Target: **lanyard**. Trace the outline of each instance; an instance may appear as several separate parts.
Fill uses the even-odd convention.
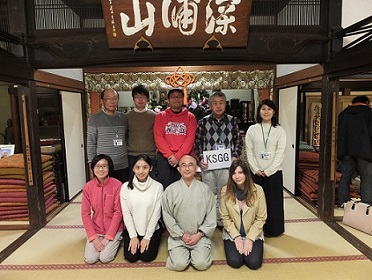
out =
[[[112,130],[115,134],[117,139],[118,137],[118,126],[116,126],[116,132],[115,130],[111,123],[110,122],[105,112],[104,115]]]
[[[272,125],[270,125],[270,126],[267,137],[266,136],[266,140],[265,137],[263,127],[261,122],[261,127],[263,139],[264,146],[265,148],[265,153],[267,150],[267,144],[269,136],[271,131]]]

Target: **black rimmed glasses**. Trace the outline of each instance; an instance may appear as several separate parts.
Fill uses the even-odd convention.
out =
[[[96,170],[101,170],[99,169],[106,170],[108,169],[108,165],[95,165],[94,168]]]

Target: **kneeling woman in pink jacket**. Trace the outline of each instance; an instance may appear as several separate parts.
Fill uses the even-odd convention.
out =
[[[111,177],[114,169],[112,160],[108,155],[101,154],[94,157],[91,163],[91,168],[95,177],[91,181],[87,182],[83,189],[81,209],[81,214],[83,223],[87,236],[87,241],[85,249],[85,263],[92,264],[98,262],[107,263],[112,261],[116,255],[122,238],[123,224],[123,220],[120,202],[120,191],[122,184],[119,180]]]

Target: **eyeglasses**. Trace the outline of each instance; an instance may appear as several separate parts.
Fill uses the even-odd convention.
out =
[[[97,165],[93,167],[95,168],[93,169],[97,170],[104,169],[102,170],[107,170],[108,169],[108,165]]]
[[[185,168],[186,170],[186,168],[190,169],[196,166],[197,165],[193,164],[189,163],[191,164],[181,164],[180,166],[181,168]]]
[[[112,102],[110,101],[114,102],[118,101],[118,97],[113,97],[109,98],[104,98],[105,101]]]

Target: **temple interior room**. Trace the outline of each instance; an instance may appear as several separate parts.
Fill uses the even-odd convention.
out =
[[[345,219],[346,208],[338,203],[340,179],[342,175],[341,160],[338,156],[338,115],[351,105],[356,96],[365,96],[372,101],[372,2],[368,0],[209,0],[149,0],[145,1],[103,0],[2,0],[0,6],[0,279],[8,280],[29,279],[117,279],[125,277],[137,279],[236,279],[252,277],[259,279],[372,279],[372,208],[365,203],[367,209],[361,217],[363,227],[351,226]],[[113,262],[88,264],[83,260],[87,236],[81,216],[83,186],[92,178],[87,149],[88,122],[91,116],[104,110],[102,91],[113,88],[120,96],[116,110],[125,114],[136,110],[132,90],[141,84],[149,90],[146,108],[158,114],[169,107],[168,90],[178,88],[183,94],[183,106],[199,120],[212,113],[207,100],[216,90],[226,94],[226,112],[238,123],[239,133],[243,140],[241,159],[249,164],[245,137],[249,128],[259,122],[257,110],[261,101],[268,99],[277,104],[279,125],[286,131],[286,144],[282,166],[285,233],[277,237],[264,238],[263,265],[255,271],[244,267],[235,270],[227,264],[221,230],[216,228],[211,239],[212,266],[204,272],[191,267],[180,273],[165,269],[168,253],[168,231],[162,234],[158,255],[154,261],[132,263],[124,259],[124,247],[122,243]],[[350,204],[363,205],[363,195],[360,171],[356,169],[349,186]],[[200,167],[195,178],[202,180]]]

